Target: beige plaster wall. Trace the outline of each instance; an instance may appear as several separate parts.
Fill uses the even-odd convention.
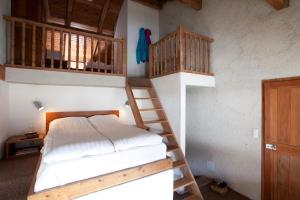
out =
[[[216,79],[216,88],[206,88],[194,87],[187,90],[187,156],[191,164],[193,172],[197,174],[204,174],[218,178],[224,179],[237,191],[253,199],[260,199],[261,175],[261,81],[265,79],[281,77],[300,76],[300,0],[290,0],[290,7],[280,11],[276,11],[263,0],[203,0],[203,7],[202,11],[196,11],[176,1],[167,3],[160,13],[160,32],[161,36],[175,29],[180,23],[193,31],[207,35],[215,39],[212,49],[212,64]],[[259,129],[259,138],[253,138],[253,129]]]

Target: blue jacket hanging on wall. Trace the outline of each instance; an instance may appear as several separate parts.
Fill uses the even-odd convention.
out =
[[[139,33],[139,38],[136,50],[136,58],[137,64],[140,64],[140,62],[145,62],[149,60],[148,50],[149,48],[146,37],[145,30],[144,28],[140,28]]]

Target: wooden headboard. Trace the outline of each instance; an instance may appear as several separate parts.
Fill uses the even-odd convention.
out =
[[[47,112],[46,115],[46,133],[48,133],[50,123],[54,120],[62,118],[71,117],[91,117],[97,115],[111,115],[111,114],[115,115],[119,117],[119,110],[106,110],[102,111],[85,111],[67,112]]]

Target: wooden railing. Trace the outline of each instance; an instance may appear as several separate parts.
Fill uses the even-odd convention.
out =
[[[192,73],[209,75],[213,75],[210,70],[210,55],[211,43],[214,41],[211,38],[198,34],[190,32],[186,30],[181,26],[174,32],[170,33],[161,39],[156,43],[152,44],[149,48],[149,77],[157,77],[179,72],[187,72]]]
[[[126,39],[117,39],[79,31],[70,29],[63,28],[18,18],[7,16],[3,16],[10,24],[10,42],[9,49],[10,55],[9,62],[5,66],[15,67],[36,69],[62,71],[70,71],[75,72],[126,76],[127,69],[126,68]]]

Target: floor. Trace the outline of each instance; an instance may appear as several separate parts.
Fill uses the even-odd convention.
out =
[[[38,156],[29,156],[15,159],[7,160],[0,161],[0,200],[26,200],[27,195],[33,175],[35,171],[36,165],[38,160]],[[200,177],[196,179],[203,195],[205,200],[246,200],[248,199],[239,194],[231,190],[225,195],[221,196],[213,192],[209,189],[209,185],[211,182],[211,180],[205,177]],[[175,194],[174,200],[178,200],[182,199],[180,196]]]
[[[38,160],[38,156],[27,156],[20,158],[0,161],[0,200],[25,200],[30,187],[30,185],[36,166]]]

